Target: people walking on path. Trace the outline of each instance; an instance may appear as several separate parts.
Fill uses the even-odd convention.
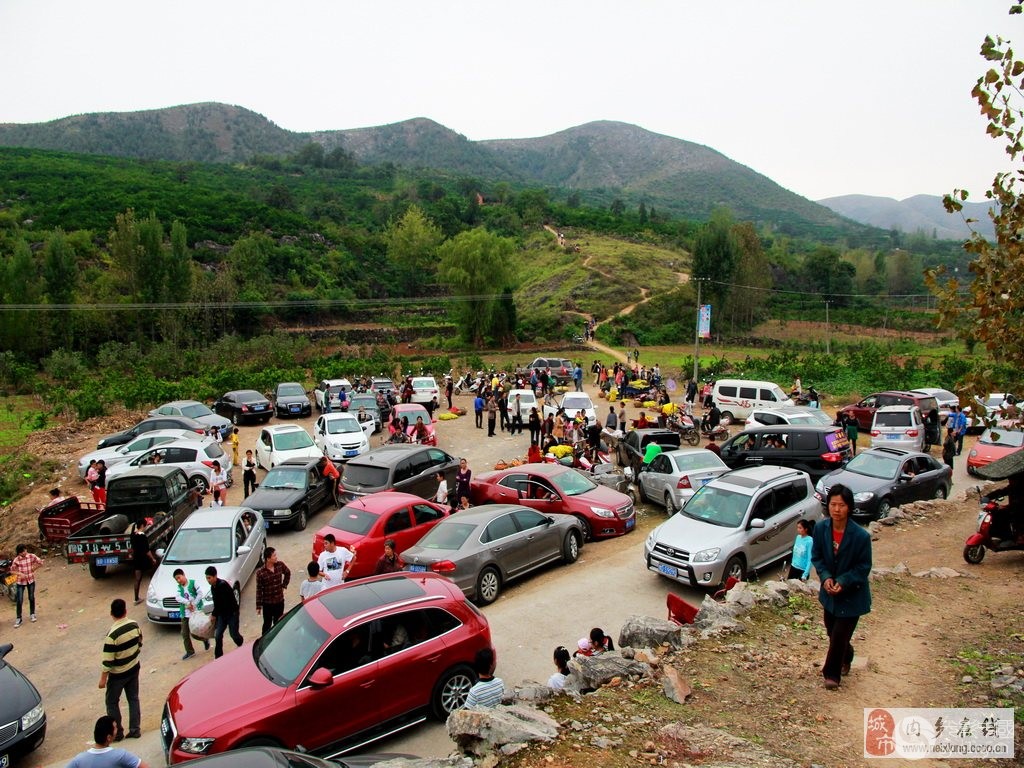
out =
[[[116,732],[112,741],[121,741],[125,736],[120,707],[120,699],[123,692],[127,701],[129,720],[128,738],[139,738],[141,734],[141,712],[139,692],[140,655],[143,642],[142,630],[135,621],[127,617],[127,607],[124,599],[114,599],[110,607],[110,614],[114,621],[104,640],[101,665],[102,669],[98,687],[105,690],[105,704],[107,715],[116,723]]]
[[[264,565],[257,570],[256,609],[258,615],[262,613],[263,621],[261,635],[265,635],[283,616],[285,591],[289,585],[291,575],[290,570],[284,563],[279,560],[275,547],[266,547],[264,554]]]
[[[180,613],[181,635],[185,652],[181,660],[187,660],[193,657],[195,653],[189,620],[197,611],[201,611],[204,604],[203,591],[192,579],[188,579],[182,569],[178,568],[173,573],[173,577],[177,585],[175,596],[180,606]],[[203,639],[205,649],[209,651],[209,643],[208,639]]]
[[[44,561],[34,553],[29,552],[26,544],[17,544],[15,559],[11,562],[10,571],[16,576],[15,587],[16,616],[14,628],[20,627],[23,622],[23,606],[25,594],[28,594],[30,621],[36,623],[35,572],[44,565]]]
[[[210,587],[210,595],[213,601],[213,609],[212,616],[216,622],[214,635],[215,645],[214,654],[216,659],[223,655],[223,637],[226,630],[239,648],[245,640],[239,631],[239,618],[240,608],[232,587],[227,581],[218,577],[216,566],[209,566],[205,572],[206,579]]]

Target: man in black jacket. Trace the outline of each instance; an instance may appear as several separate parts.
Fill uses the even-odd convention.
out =
[[[211,588],[210,593],[213,603],[212,616],[215,620],[215,659],[223,656],[223,636],[226,629],[235,643],[239,647],[245,642],[239,631],[239,604],[235,597],[232,587],[225,580],[218,578],[217,570],[214,566],[210,566],[205,570],[206,579]]]

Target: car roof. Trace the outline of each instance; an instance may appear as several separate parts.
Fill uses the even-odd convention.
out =
[[[206,405],[206,404],[196,400],[173,400],[175,401],[170,401],[157,407],[174,406],[179,407],[189,405]]]
[[[402,411],[415,410],[426,410],[425,405],[421,403],[411,403],[400,403],[393,406],[393,410],[400,412]]]
[[[169,414],[167,415],[161,415],[149,416],[139,422],[139,424],[152,422],[158,420],[179,420],[184,423],[194,424],[196,428],[206,429],[206,425],[190,417],[173,414]]]
[[[778,425],[761,425],[748,427],[738,434],[763,434],[761,433],[784,434],[799,431],[808,431],[826,433],[832,433],[843,428],[834,425],[818,424],[782,424]]]
[[[332,412],[322,414],[322,418],[326,421],[343,420],[357,420],[355,414],[348,412]],[[300,425],[286,425],[293,427],[297,427]],[[284,424],[279,426],[285,426]]]
[[[336,378],[332,379],[324,379],[321,381],[329,386],[351,386],[351,382],[346,378]]]
[[[177,440],[194,439],[193,436],[198,437],[194,431],[185,429],[180,429],[168,428],[164,429],[152,430],[138,435],[132,441],[145,438],[150,438],[164,436],[173,437]],[[206,439],[213,440],[208,435]]]
[[[383,491],[356,498],[345,505],[347,507],[357,507],[369,513],[380,514],[397,506],[416,503],[428,503],[422,497],[407,493],[396,491]]]
[[[244,389],[242,390],[235,390],[225,393],[225,396],[230,395],[237,397],[247,397],[254,396],[260,399],[265,399],[264,395],[255,390],[249,389]]]
[[[538,463],[519,465],[518,467],[509,467],[507,471],[523,471],[542,476],[553,476],[561,474],[567,471],[571,471],[570,468],[560,464]]]
[[[914,405],[891,405],[889,406],[884,406],[878,409],[875,413],[905,412],[916,410],[920,410],[918,406]]]
[[[796,415],[814,415],[816,412],[821,413],[820,409],[813,409],[801,406],[784,406],[778,407],[756,406],[751,409],[751,412],[780,414],[789,416]]]
[[[883,447],[874,447],[860,451],[858,455],[865,455],[869,454],[887,456],[893,458],[902,459],[906,457],[926,456],[929,455],[918,451],[913,451],[895,448]]]
[[[241,514],[247,511],[257,514],[248,507],[231,506],[223,507],[201,507],[192,512],[179,528],[186,528],[190,529],[212,527],[230,527],[236,518]]]
[[[264,429],[275,434],[293,431],[301,431],[305,432],[305,430],[300,424],[277,424],[275,425],[265,426]]]
[[[415,376],[411,378],[414,383],[417,381],[424,381],[428,380],[436,383],[436,380],[434,376],[426,375],[419,376]]]
[[[538,511],[522,505],[510,504],[485,504],[460,511],[443,519],[439,524],[447,523],[450,525],[456,523],[465,523],[475,525],[484,524],[495,518],[507,513],[520,510]]]
[[[163,450],[173,447],[177,448],[180,447],[197,448],[195,449],[205,448],[216,443],[212,437],[206,436],[207,437],[196,439],[182,439],[156,445],[146,450],[155,451]]]
[[[359,456],[354,457],[349,460],[349,464],[385,466],[392,466],[408,456],[426,449],[424,445],[397,444],[385,444]]]
[[[797,479],[801,477],[807,478],[806,473],[792,468],[770,465],[765,465],[758,467],[752,467],[736,470],[723,474],[711,481],[708,485],[726,485],[738,487],[742,492],[755,491],[768,483],[784,479]]]
[[[121,481],[127,478],[139,476],[160,476],[165,478],[170,475],[178,473],[185,474],[179,465],[173,464],[152,464],[148,465],[135,467],[117,476],[114,480]]]
[[[288,459],[277,464],[268,471],[268,473],[278,468],[300,468],[308,470],[317,466],[320,461],[320,458],[312,459],[292,458],[294,459]]]
[[[378,613],[384,609],[404,604],[430,602],[453,597],[452,582],[442,575],[428,572],[412,574],[403,572],[372,577],[354,582],[350,582],[323,591],[306,602],[320,603],[336,620],[343,621],[343,628],[359,622],[368,614]]]

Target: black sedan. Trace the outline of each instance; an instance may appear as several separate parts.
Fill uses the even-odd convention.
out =
[[[269,470],[260,486],[242,502],[243,506],[259,511],[267,522],[273,525],[291,524],[297,530],[304,530],[311,515],[333,499],[331,485],[322,475],[318,460],[293,459],[281,463]]]
[[[229,419],[236,426],[244,422],[257,422],[266,423],[273,416],[273,411],[270,401],[259,393],[253,390],[239,390],[227,392],[214,403],[213,410],[217,413]]]
[[[905,503],[926,499],[942,499],[948,496],[952,483],[952,469],[926,453],[888,448],[873,448],[860,453],[843,468],[823,476],[816,485],[816,497],[824,503],[829,488],[839,482],[853,491],[855,503],[853,517],[879,519],[887,517],[891,509]]]
[[[194,419],[185,416],[161,415],[145,419],[129,429],[124,431],[105,436],[98,441],[97,448],[107,448],[124,444],[147,432],[168,429],[192,431],[201,436],[208,434],[208,426]]]
[[[277,385],[274,391],[273,398],[275,413],[278,417],[292,416],[299,417],[306,417],[311,415],[312,409],[308,395],[301,384],[293,382],[284,382]]]
[[[18,670],[5,661],[5,657],[14,648],[12,643],[0,645],[0,723],[4,724],[0,731],[0,766],[7,766],[36,749],[43,743],[46,733],[46,716],[41,697],[34,685]]]

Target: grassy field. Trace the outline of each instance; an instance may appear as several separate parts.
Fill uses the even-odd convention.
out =
[[[5,453],[20,447],[29,433],[46,426],[46,417],[41,413],[39,400],[32,396],[2,396],[0,400],[0,453]]]

